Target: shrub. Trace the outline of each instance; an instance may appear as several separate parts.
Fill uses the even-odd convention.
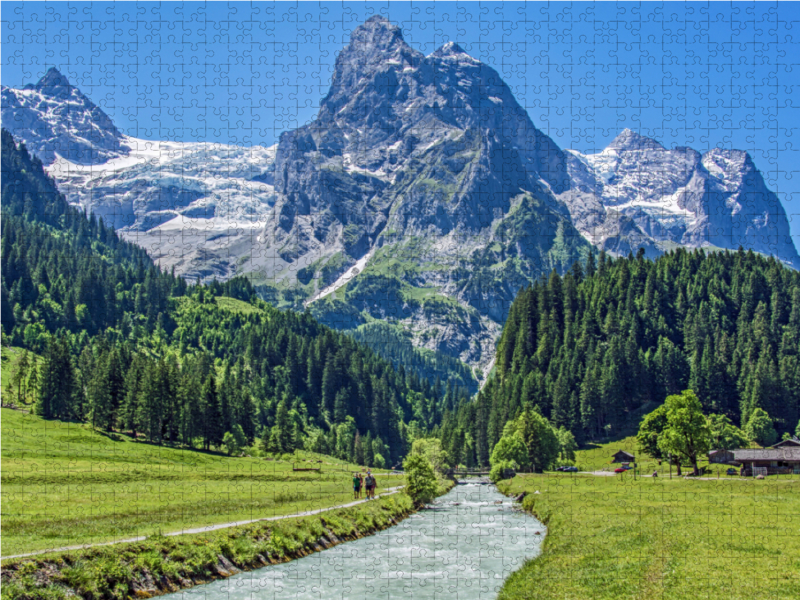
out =
[[[752,413],[744,429],[744,433],[751,441],[755,441],[762,446],[768,446],[774,444],[777,438],[777,434],[775,430],[771,419],[767,412],[760,408],[756,408]]]
[[[403,465],[406,476],[406,482],[405,493],[418,505],[424,504],[430,502],[435,497],[437,490],[437,481],[433,466],[429,460],[423,455],[419,454],[411,454],[404,461]]]
[[[226,450],[229,455],[238,455],[246,444],[247,440],[242,427],[237,423],[230,432],[226,432],[223,438],[223,444]]]
[[[493,450],[490,459],[490,463],[493,467],[500,464],[515,463],[517,468],[521,465],[526,465],[528,458],[528,451],[524,442],[519,434],[515,433],[513,435],[505,436],[498,441]]]
[[[519,467],[516,462],[508,460],[504,460],[493,463],[489,477],[492,482],[496,483],[502,479],[507,478],[509,472],[515,472]]]

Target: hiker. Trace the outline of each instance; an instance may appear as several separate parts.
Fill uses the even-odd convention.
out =
[[[361,487],[361,479],[359,473],[354,473],[353,477],[353,481],[354,499],[358,499],[360,497]]]
[[[362,499],[362,491],[365,487],[364,478],[363,474],[359,472],[358,474],[359,482],[359,493],[358,497]]]
[[[658,477],[658,473],[655,469],[652,475],[653,478],[657,478]]]
[[[367,476],[365,480],[367,496],[367,499],[374,499],[374,491],[376,484],[376,479],[372,476],[371,471],[367,471]]]

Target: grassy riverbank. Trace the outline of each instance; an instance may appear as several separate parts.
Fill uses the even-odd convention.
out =
[[[228,457],[220,454],[151,445],[117,434],[101,434],[82,424],[48,421],[16,410],[2,409],[2,557],[33,551],[125,539],[237,521],[292,514],[344,504],[352,499],[351,472],[362,468],[327,457],[301,453],[281,460]],[[404,484],[402,477],[377,474],[379,490]],[[296,466],[322,468],[321,472],[293,472],[292,465],[297,460],[314,460]]]
[[[554,474],[550,475],[520,475],[497,486],[506,494],[529,492],[522,505],[549,526],[542,556],[528,562],[507,580],[498,598],[505,600],[529,598],[561,600],[650,599],[764,600],[800,598],[800,482],[768,478],[764,481],[750,480],[629,479]]]
[[[3,561],[2,578],[2,600],[59,600],[74,594],[87,599],[107,599],[146,598],[172,592],[240,572],[301,557],[343,542],[359,538],[391,526],[413,511],[412,501],[405,494],[397,493],[354,507],[338,509],[319,515],[246,525],[209,533],[172,537],[154,536],[142,542],[99,547],[38,557]]]

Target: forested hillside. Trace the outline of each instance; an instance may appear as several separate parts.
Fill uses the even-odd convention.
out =
[[[310,315],[278,311],[258,299],[249,281],[239,278],[226,282],[192,286],[157,267],[142,249],[120,240],[111,227],[69,205],[35,159],[4,130],[2,134],[2,324],[4,341],[42,355],[39,367],[27,367],[24,397],[3,400],[34,404],[35,411],[47,418],[85,420],[102,429],[128,431],[153,442],[221,447],[226,434],[240,446],[261,439],[264,449],[282,453],[301,446],[370,464],[393,463],[403,456],[411,438],[433,426],[441,416],[439,394],[428,381],[394,368],[391,363],[349,338],[317,323]]]
[[[496,374],[479,393],[477,401],[445,416],[441,432],[444,446],[454,459],[485,464],[506,423],[526,407],[535,408],[556,427],[569,428],[579,442],[615,434],[630,423],[630,417],[663,402],[666,397],[691,387],[702,402],[705,413],[725,413],[736,423],[744,424],[757,407],[768,412],[778,433],[794,432],[800,413],[800,273],[750,251],[708,253],[679,249],[650,262],[641,253],[614,261],[603,254],[582,266],[576,263],[563,277],[555,273],[519,293],[512,306],[496,353]]]
[[[391,360],[396,367],[402,366],[407,370],[411,370],[420,376],[434,383],[434,389],[438,390],[445,389],[443,403],[444,407],[454,407],[459,401],[467,399],[478,390],[477,382],[469,366],[450,356],[424,348],[415,347],[404,331],[383,321],[373,321],[348,332],[352,338],[372,349],[384,358]]]

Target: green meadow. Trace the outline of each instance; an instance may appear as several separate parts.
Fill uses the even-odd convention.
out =
[[[40,550],[125,539],[231,522],[291,514],[352,502],[351,472],[365,469],[325,456],[299,452],[274,460],[252,457],[229,457],[221,454],[147,444],[119,434],[102,434],[83,424],[46,420],[24,412],[5,408],[0,411],[2,430],[2,557]],[[378,491],[403,484],[403,478],[378,472]],[[293,471],[293,466],[300,468],[321,467],[321,471]]]
[[[639,599],[774,600],[800,597],[800,478],[755,480],[729,479],[638,478],[559,474],[519,475],[498,485],[505,494],[528,493],[522,505],[548,525],[542,555],[529,561],[506,581],[498,599],[584,600]]]
[[[667,460],[659,461],[646,454],[638,447],[635,436],[629,436],[613,441],[590,443],[585,447],[575,452],[575,465],[582,471],[603,471],[612,472],[621,464],[612,462],[612,457],[619,449],[631,453],[636,457],[637,475],[650,476],[656,470],[660,477],[669,477],[671,472],[674,478],[677,474],[677,466],[673,464],[671,470]],[[730,465],[724,464],[709,463],[707,455],[698,459],[698,464],[701,469],[705,469],[704,477],[728,478],[726,472]],[[686,475],[692,468],[690,464],[682,465],[682,474]],[[797,479],[797,475],[781,476],[771,476],[781,479]],[[633,478],[632,472],[627,472],[622,477]],[[754,442],[750,445],[755,448],[761,447]]]

